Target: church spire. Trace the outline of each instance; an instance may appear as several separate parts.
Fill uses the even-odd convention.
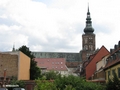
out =
[[[87,15],[90,15],[89,8],[89,2],[88,4],[88,10]]]
[[[15,46],[13,44],[13,48],[12,50],[14,53],[15,49]]]
[[[88,4],[88,9],[86,21],[86,26],[84,30],[85,33],[93,33],[94,31],[94,29],[92,27],[92,23],[89,10],[89,6]]]

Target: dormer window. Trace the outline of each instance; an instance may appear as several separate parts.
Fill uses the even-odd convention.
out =
[[[113,56],[110,56],[110,61],[114,60],[113,59]]]
[[[118,54],[114,53],[114,57],[113,57],[115,61],[117,59],[117,55]]]
[[[106,61],[106,65],[108,63],[109,59],[107,57]]]

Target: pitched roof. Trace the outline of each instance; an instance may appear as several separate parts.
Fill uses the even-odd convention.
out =
[[[102,49],[106,50],[108,53],[105,54],[107,55],[105,55],[101,58],[99,58],[101,59],[95,62],[97,63],[99,61],[104,57],[110,54],[109,53],[109,52],[106,48],[105,46],[102,46],[96,53],[90,56],[91,57],[88,64],[90,64],[95,57],[98,56],[99,56],[99,51],[100,53]],[[103,51],[103,53],[104,53],[104,52]]]
[[[46,68],[48,70],[63,71],[67,71],[67,68],[65,64],[66,62],[65,58],[35,58],[36,63],[37,61],[37,66],[41,68]]]
[[[119,55],[116,54],[119,53],[120,48],[118,49],[116,50],[118,51],[113,52],[107,59],[107,63],[105,67],[104,66],[104,70],[108,69],[108,68],[118,64],[120,63],[120,59]],[[115,58],[112,57],[115,55]]]
[[[119,59],[112,61],[107,64],[104,69],[105,70],[108,68],[118,64],[120,64],[120,57]]]
[[[68,61],[70,62],[77,61],[82,61],[80,56],[79,53],[65,52],[32,52],[32,53],[35,57],[36,58],[65,58],[67,62]]]
[[[91,61],[90,59],[90,61],[87,65],[85,69],[86,71],[86,79],[88,79],[93,75],[96,70],[96,62],[100,61],[103,57],[109,54],[109,52],[103,45],[92,59]]]
[[[120,64],[120,41],[119,41],[117,46],[115,43],[114,48],[115,49],[110,49],[110,53],[111,53],[109,57],[105,60],[107,60],[107,63],[104,69],[105,70],[115,65]]]

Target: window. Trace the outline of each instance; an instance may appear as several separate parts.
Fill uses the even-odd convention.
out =
[[[86,44],[84,47],[84,50],[88,50],[88,46]]]
[[[113,58],[113,56],[110,56],[110,62],[112,62]]]
[[[118,69],[118,78],[120,78],[120,66]]]
[[[112,70],[112,74],[114,77],[115,73],[115,70],[116,69]]]
[[[108,79],[110,79],[110,71],[108,71]]]
[[[92,50],[93,50],[93,45],[89,45],[89,49]]]
[[[116,54],[113,55],[113,60],[116,60]]]
[[[105,73],[105,81],[106,79],[106,71]]]

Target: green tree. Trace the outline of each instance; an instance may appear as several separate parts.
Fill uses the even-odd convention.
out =
[[[104,88],[102,85],[90,82],[88,82],[83,78],[76,76],[70,75],[68,76],[60,77],[56,79],[54,83],[55,83],[57,88],[59,88],[59,90],[64,90],[65,88],[65,90],[69,88],[71,89],[69,90],[73,89],[74,90],[105,90],[105,86]]]
[[[45,78],[41,78],[41,80],[39,77],[36,81],[35,79],[36,85],[34,89],[35,90],[57,90],[56,86],[55,86],[54,82],[49,81],[51,80],[46,80]]]
[[[9,84],[14,85],[20,85],[18,86],[24,88],[25,86],[25,85],[24,81],[20,80],[16,80],[18,79],[16,77],[12,77],[12,78],[9,83]]]
[[[58,78],[59,77],[61,77],[61,73],[60,75],[59,73],[52,70],[52,71],[47,72],[42,75],[46,77],[46,80],[52,80],[50,79],[54,80]]]
[[[18,49],[20,51],[27,55],[29,58],[30,56],[30,61],[31,59],[30,64],[30,80],[33,80],[38,78],[39,76],[40,78],[41,72],[40,68],[37,67],[37,62],[33,59],[35,58],[33,54],[32,56],[31,50],[30,52],[29,48],[24,45]],[[34,74],[33,75],[33,73],[34,73]]]
[[[105,90],[105,87],[99,84],[94,83],[90,82],[88,82],[83,78],[76,76],[68,75],[70,76],[62,76],[64,77],[60,76],[59,76],[53,80],[52,79],[52,83],[51,80],[46,80],[46,77],[42,77],[40,80],[40,78],[36,80],[36,86],[34,90]]]
[[[72,85],[67,85],[65,89],[63,90],[77,90],[71,86]]]

